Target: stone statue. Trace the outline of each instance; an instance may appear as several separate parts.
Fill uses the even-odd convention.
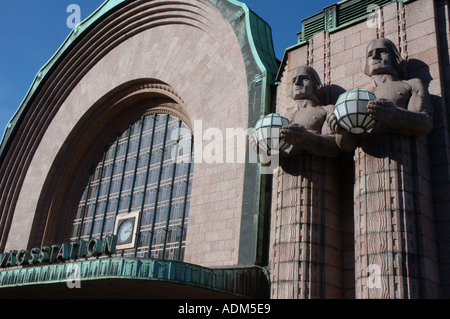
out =
[[[281,138],[295,147],[291,151],[296,152],[300,148],[309,153],[320,156],[336,157],[340,155],[340,150],[335,141],[335,137],[326,121],[327,115],[333,111],[333,105],[323,106],[318,98],[322,87],[321,81],[316,71],[311,66],[303,66],[294,70],[291,96],[295,103],[295,105],[288,116],[293,124],[282,129],[280,133]]]
[[[377,125],[369,135],[379,135],[388,131],[403,134],[409,136],[413,135],[418,136],[428,134],[432,129],[432,106],[425,88],[419,79],[402,80],[402,75],[405,64],[394,44],[388,39],[383,38],[374,40],[370,43],[367,49],[367,56],[366,65],[364,73],[372,78],[374,83],[374,87],[371,91],[376,95],[377,99],[369,102],[368,109],[369,114],[377,121]],[[327,120],[333,132],[340,132],[338,143],[342,149],[349,151],[353,151],[358,140],[358,136],[351,134],[347,134],[338,126],[335,115],[332,112]]]
[[[367,52],[367,64],[365,73],[373,79],[375,85],[373,91],[378,99],[369,103],[368,110],[372,117],[377,121],[385,124],[391,131],[407,135],[414,135],[419,136],[427,134],[432,131],[432,106],[427,92],[422,83],[419,79],[414,79],[402,81],[401,77],[404,62],[398,52],[394,44],[389,39],[378,39],[370,43]]]
[[[271,259],[273,263],[271,268],[272,298],[291,299],[327,298],[340,297],[338,289],[340,285],[337,273],[343,269],[340,263],[340,241],[336,234],[340,231],[338,197],[338,163],[336,159],[342,152],[335,142],[336,138],[326,122],[327,116],[333,109],[333,105],[325,106],[320,102],[321,81],[315,70],[308,65],[293,70],[292,81],[292,106],[282,110],[293,124],[282,128],[280,137],[294,146],[281,156],[280,167],[274,175],[274,186],[272,210],[271,251]],[[326,258],[334,254],[335,258]]]
[[[356,298],[420,298],[420,286],[424,284],[423,280],[418,278],[418,267],[423,264],[422,237],[417,232],[428,211],[432,211],[430,199],[423,198],[416,193],[419,184],[421,161],[428,159],[426,144],[420,137],[432,131],[432,106],[426,89],[420,80],[416,79],[403,80],[402,75],[406,63],[401,57],[396,47],[390,40],[381,38],[373,41],[368,45],[365,73],[372,78],[374,86],[371,91],[376,95],[377,99],[368,103],[368,112],[376,121],[374,128],[369,132],[359,135],[350,134],[338,127],[334,113],[328,116],[327,121],[337,137],[336,141],[344,151],[354,152],[355,169],[354,206]],[[421,193],[430,185],[424,179],[420,181]]]

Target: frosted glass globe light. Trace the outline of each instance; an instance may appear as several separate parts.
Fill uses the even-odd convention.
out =
[[[270,155],[273,150],[277,151],[281,151],[287,149],[290,145],[281,139],[280,135],[280,131],[282,127],[290,124],[290,122],[287,118],[280,115],[276,113],[272,113],[261,117],[255,125],[253,137],[254,137],[258,149]]]
[[[350,90],[340,95],[335,105],[334,112],[337,118],[339,125],[346,130],[354,134],[361,134],[371,129],[375,124],[375,120],[368,114],[367,105],[370,100],[376,99],[376,96],[372,93],[363,89],[358,88],[356,89]]]

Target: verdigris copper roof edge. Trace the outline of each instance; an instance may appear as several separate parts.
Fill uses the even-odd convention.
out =
[[[244,298],[264,298],[263,292],[267,292],[268,276],[265,270],[259,267],[227,268],[208,268],[196,265],[179,262],[136,258],[104,258],[102,259],[90,260],[53,264],[1,271],[0,276],[0,289],[12,288],[46,284],[57,284],[71,282],[77,279],[81,282],[91,280],[118,279],[133,279],[155,281],[161,281],[176,284],[186,285]]]
[[[20,125],[24,115],[31,104],[35,95],[39,88],[45,81],[53,69],[55,68],[65,55],[90,29],[120,8],[134,0],[106,0],[100,7],[76,27],[72,30],[61,46],[45,65],[39,70],[19,107],[8,123],[4,131],[0,144],[0,162],[3,160],[12,136],[13,136],[18,125]],[[271,34],[270,27],[265,23],[258,23],[262,20],[243,3],[235,0],[224,0],[228,2],[241,7],[246,13],[247,25],[250,45],[252,46],[253,55],[260,67],[272,73],[270,81],[273,82],[274,78],[277,73],[278,65],[273,48]],[[255,44],[253,37],[257,38],[257,43]],[[216,5],[214,0],[208,0]]]
[[[229,0],[227,1],[240,6],[246,13],[247,18],[248,16],[247,24],[249,39],[249,43],[251,44],[254,57],[259,59],[269,73],[274,77],[277,73],[280,61],[276,57],[274,49],[271,29],[269,24],[253,11],[244,3],[234,0]]]
[[[6,174],[2,177],[5,187],[14,187],[18,192],[29,165],[45,131],[65,97],[89,68],[101,58],[103,53],[117,43],[114,37],[117,29],[119,40],[127,39],[127,30],[117,28],[109,29],[103,34],[106,26],[114,26],[115,21],[123,22],[119,27],[126,26],[122,16],[129,11],[133,15],[138,12],[137,8],[142,4],[162,3],[195,4],[207,5],[212,10],[219,10],[234,31],[242,52],[247,75],[247,82],[249,93],[249,128],[268,110],[271,104],[271,89],[279,62],[275,58],[270,27],[258,16],[249,10],[244,3],[233,0],[194,0],[190,1],[172,0],[148,1],[110,0],[105,2],[70,35],[58,51],[42,69],[15,115],[0,145],[0,163]],[[249,205],[245,208],[248,227],[255,227],[253,211],[258,211],[260,201],[254,193],[251,201],[246,200],[243,205]],[[5,199],[7,214],[5,226],[8,229],[17,199],[16,193],[9,193]],[[259,174],[253,166],[249,168],[248,189],[254,191],[255,178],[258,184]],[[239,259],[239,264],[254,264],[254,259],[247,263]],[[247,233],[244,229],[243,234],[253,234],[253,230]],[[254,255],[243,252],[243,256]],[[130,26],[130,30],[135,30],[135,26]],[[101,47],[91,46],[98,43]],[[109,41],[99,43],[104,39]]]
[[[0,162],[3,160],[5,153],[8,148],[9,140],[14,134],[16,126],[20,124],[23,116],[26,112],[40,86],[44,83],[46,79],[51,72],[75,43],[87,33],[88,30],[127,3],[134,1],[132,0],[106,0],[102,5],[70,32],[66,39],[56,52],[44,66],[39,70],[19,107],[7,125],[3,134],[0,145]]]

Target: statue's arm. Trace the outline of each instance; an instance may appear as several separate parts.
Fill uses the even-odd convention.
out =
[[[332,158],[337,157],[341,154],[341,150],[336,143],[335,138],[333,134],[320,134],[306,129],[300,125],[293,124],[287,127],[284,127],[281,131],[281,138],[287,142],[295,147],[299,147],[305,151],[313,155],[330,157]]]
[[[339,126],[337,119],[334,113],[328,114],[326,123],[329,129],[334,132],[334,136],[335,144],[342,150],[347,153],[352,153],[356,147],[357,143],[357,139],[355,135],[348,132]]]
[[[432,110],[432,105],[430,101],[429,96],[421,81],[417,79],[413,79],[405,83],[411,86],[411,97],[409,101],[407,109],[403,109],[396,107],[392,102],[385,100],[380,100],[370,101],[368,105],[368,111],[374,119],[385,123],[391,128],[396,131],[406,135],[412,135],[419,136],[428,134],[433,129]]]

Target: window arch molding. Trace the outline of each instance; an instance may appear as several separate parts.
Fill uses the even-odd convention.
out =
[[[130,123],[137,121],[143,116],[157,113],[170,115],[179,119],[193,132],[191,122],[185,103],[171,86],[160,81],[152,79],[142,79],[126,83],[118,87],[96,102],[83,116],[75,126],[54,161],[44,185],[38,204],[29,245],[34,246],[45,245],[68,240],[76,210],[76,206],[81,196],[93,165],[102,155],[107,145],[116,138],[118,134],[126,129]]]

